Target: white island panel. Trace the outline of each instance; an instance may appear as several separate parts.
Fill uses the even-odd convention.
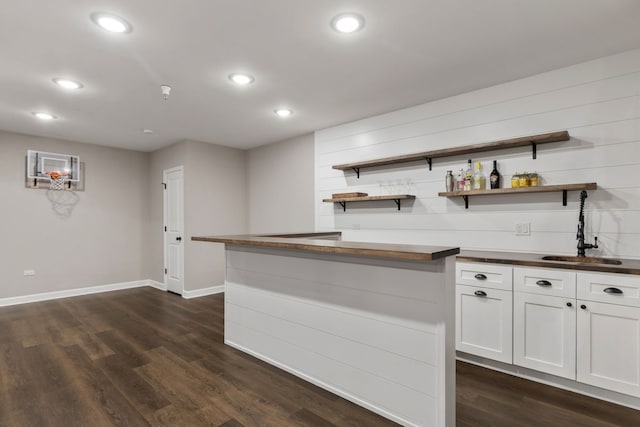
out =
[[[333,254],[319,254],[299,251],[227,245],[227,275],[225,293],[225,342],[404,425],[421,426],[455,426],[455,368],[453,335],[454,315],[454,256],[432,261],[411,261]]]

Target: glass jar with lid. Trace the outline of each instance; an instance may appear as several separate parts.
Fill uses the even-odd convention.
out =
[[[520,186],[520,173],[519,175],[516,171],[512,176],[511,181],[511,186],[512,188],[516,188]]]

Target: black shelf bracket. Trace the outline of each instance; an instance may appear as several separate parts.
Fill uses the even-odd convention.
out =
[[[535,142],[531,142],[532,154],[532,158],[535,159],[537,158],[537,144]]]
[[[468,195],[464,195],[461,197],[463,197],[465,204],[465,209],[468,209],[469,203],[468,204],[469,200],[469,196]]]
[[[339,201],[338,203],[343,207],[343,211],[346,212],[346,201]]]
[[[427,161],[429,167],[429,171],[433,170],[432,169],[432,158],[430,157],[426,157],[426,161]]]
[[[354,167],[352,168],[355,173],[356,173],[357,179],[359,179],[360,175],[360,168],[358,167]]]
[[[563,196],[562,195],[563,199],[562,199],[563,201],[563,206],[567,206],[567,190],[562,190]]]
[[[393,199],[397,206],[397,210],[400,210],[401,208],[401,200],[399,199]]]

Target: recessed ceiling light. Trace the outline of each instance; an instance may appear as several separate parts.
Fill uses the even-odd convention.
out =
[[[33,112],[32,114],[37,118],[44,121],[48,121],[53,120],[57,118],[56,116],[48,113],[42,112]]]
[[[344,33],[352,33],[357,31],[363,28],[364,24],[364,19],[361,15],[353,13],[345,13],[336,16],[332,19],[331,24],[332,28],[339,32]]]
[[[120,33],[126,33],[131,31],[132,29],[131,25],[125,20],[115,15],[104,13],[94,13],[90,16],[93,22],[102,28],[111,32]]]
[[[280,108],[275,110],[274,109],[274,113],[279,116],[279,117],[284,118],[291,116],[293,113],[294,112],[290,109],[286,108]]]
[[[246,85],[250,84],[254,82],[254,80],[253,76],[247,74],[239,73],[233,73],[228,76],[231,81],[239,85]]]
[[[80,83],[72,80],[61,78],[55,78],[51,80],[56,84],[66,89],[78,89],[83,87],[84,86]]]
[[[149,129],[143,129],[143,133],[146,134],[153,134],[153,130]]]

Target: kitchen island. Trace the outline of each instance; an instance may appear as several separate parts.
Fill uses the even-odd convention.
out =
[[[341,241],[339,233],[306,233],[285,235],[192,237],[197,241],[224,243],[226,251],[225,308],[225,343],[285,370],[399,423],[414,426],[455,426],[455,354],[454,331],[455,305],[455,257],[460,248],[411,245],[382,244]]]

